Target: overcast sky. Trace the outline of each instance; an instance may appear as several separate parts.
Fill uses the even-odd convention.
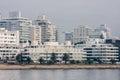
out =
[[[5,19],[6,18],[8,17],[8,12],[13,11],[21,11],[23,16],[24,17],[32,19],[36,19],[38,15],[46,15],[48,19],[58,27],[60,31],[72,31],[73,28],[78,26],[81,25],[88,25],[91,27],[97,27],[101,24],[107,24],[112,30],[113,34],[119,36],[120,32],[120,0],[0,0],[0,11]]]

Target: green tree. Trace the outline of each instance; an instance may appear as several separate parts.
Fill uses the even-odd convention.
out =
[[[93,62],[94,61],[88,58],[87,59],[85,62],[85,64],[92,64]]]
[[[66,65],[67,63],[70,59],[69,53],[68,55],[66,52],[63,56],[63,62],[64,60]]]
[[[102,64],[103,63],[101,59],[100,61],[100,58],[95,58],[94,61],[99,62],[97,63]]]
[[[43,58],[41,56],[39,59],[39,63],[42,64],[46,63],[45,62]]]
[[[51,60],[54,65],[57,61],[57,58],[55,53],[52,53],[51,56]]]
[[[17,54],[16,59],[16,61],[20,64],[22,64],[23,63],[22,54]]]
[[[115,64],[116,62],[116,60],[114,59],[112,59],[110,60],[111,64]]]
[[[25,62],[27,62],[27,64],[33,63],[33,61],[29,56],[27,57]]]

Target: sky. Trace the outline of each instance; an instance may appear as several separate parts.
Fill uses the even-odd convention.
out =
[[[8,18],[8,13],[12,11],[20,11],[22,12],[22,16],[33,20],[37,18],[37,16],[42,15],[46,15],[46,16],[53,24],[57,26],[60,32],[69,32],[73,31],[73,28],[78,26],[81,25],[87,25],[91,27],[92,28],[99,27],[100,24],[107,24],[112,30],[112,34],[116,36],[120,37],[120,17],[120,0],[0,0],[0,12],[3,16],[3,18]]]

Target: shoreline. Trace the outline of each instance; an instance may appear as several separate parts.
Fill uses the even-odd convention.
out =
[[[49,69],[47,70],[52,69],[120,69],[120,65],[16,65],[4,64],[0,64],[0,70],[44,70]]]

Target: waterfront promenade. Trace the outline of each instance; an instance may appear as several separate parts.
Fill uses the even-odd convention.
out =
[[[22,70],[35,69],[120,69],[120,65],[14,65],[4,64],[0,64],[0,70]]]

